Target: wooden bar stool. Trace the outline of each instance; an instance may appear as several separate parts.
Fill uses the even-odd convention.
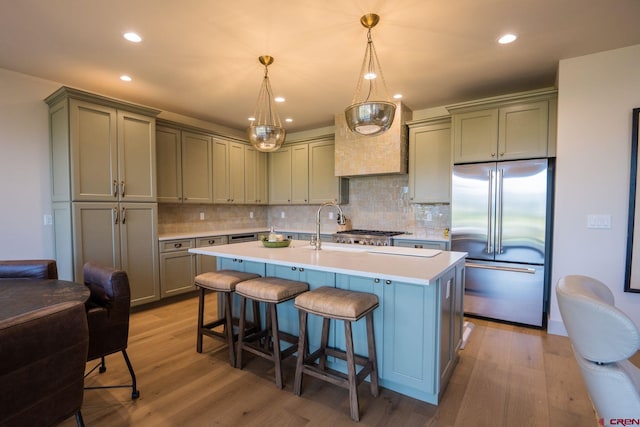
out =
[[[375,294],[351,291],[330,287],[321,287],[298,296],[295,300],[295,307],[299,309],[299,319],[300,325],[298,350],[294,388],[294,393],[299,396],[301,392],[303,374],[307,374],[331,383],[349,389],[349,394],[351,418],[355,421],[359,421],[359,408],[357,386],[370,374],[370,391],[374,397],[378,397],[378,376],[373,323],[373,312],[378,306],[378,298]],[[354,354],[354,348],[352,336],[352,322],[359,320],[366,315],[366,323],[368,350],[368,357]],[[307,319],[309,313],[320,316],[323,320],[320,348],[312,354],[308,354]],[[328,347],[328,340],[330,319],[343,320],[345,333],[346,351]],[[347,361],[348,375],[326,367],[326,356],[333,356]],[[356,373],[356,364],[363,367],[360,371]],[[314,362],[319,359],[318,363]]]
[[[237,336],[233,332],[232,301],[232,294],[235,290],[237,284],[244,281],[261,277],[257,274],[249,273],[231,270],[222,270],[215,272],[209,272],[198,275],[195,279],[195,284],[199,289],[198,327],[197,330],[197,352],[202,353],[202,341],[203,335],[226,338],[229,349],[230,366],[235,366],[235,351],[234,340]],[[219,292],[224,295],[224,314],[217,317],[219,318],[206,324],[204,322],[204,314],[205,294],[207,290]],[[255,303],[253,308],[254,320],[259,318],[258,304]],[[213,329],[221,325],[225,328],[220,332]]]
[[[308,290],[308,283],[273,277],[265,277],[241,282],[236,287],[236,292],[241,298],[241,309],[236,364],[236,368],[242,368],[242,356],[244,350],[274,362],[275,366],[275,381],[278,388],[283,388],[282,360],[292,354],[297,350],[298,337],[279,330],[277,311],[277,304],[287,301]],[[245,336],[246,308],[246,299],[267,303],[267,315],[265,328]],[[294,344],[283,350],[280,347],[280,340]]]

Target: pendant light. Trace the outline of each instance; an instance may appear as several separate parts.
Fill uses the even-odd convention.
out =
[[[366,14],[359,19],[361,23],[367,30],[367,45],[352,104],[345,109],[345,116],[348,127],[352,132],[366,136],[373,136],[383,133],[391,127],[395,113],[396,105],[389,100],[386,84],[371,36],[371,29],[378,24],[380,17],[376,14]]]
[[[280,119],[273,103],[273,96],[268,74],[268,66],[274,62],[274,58],[267,55],[258,57],[259,62],[264,65],[265,69],[264,76],[260,89],[254,115],[251,119],[251,123],[247,131],[249,141],[258,151],[267,152],[275,151],[281,147],[285,139],[286,131],[282,126]]]

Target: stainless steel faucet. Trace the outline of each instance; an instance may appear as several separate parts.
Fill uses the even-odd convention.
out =
[[[315,248],[315,250],[321,250],[321,240],[320,236],[321,214],[322,209],[327,206],[335,206],[338,211],[338,216],[337,220],[338,224],[343,225],[347,222],[344,214],[341,208],[337,203],[333,201],[329,201],[321,204],[317,211],[316,218],[316,225],[315,242],[312,241],[311,243]]]

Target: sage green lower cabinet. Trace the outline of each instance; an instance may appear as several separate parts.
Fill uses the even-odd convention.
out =
[[[195,239],[179,239],[179,240],[160,241],[160,277],[161,297],[163,298],[195,290],[196,260],[194,255],[188,252],[189,249],[195,247]]]
[[[217,271],[217,258],[213,256],[196,254],[196,275],[208,272],[213,272]],[[228,240],[227,236],[209,236],[207,237],[201,237],[196,240],[196,247],[207,247],[225,244],[227,244]]]
[[[393,246],[413,248],[420,249],[429,249],[444,250],[448,250],[449,243],[445,241],[416,240],[408,239],[405,240],[401,239],[393,239]]]
[[[121,203],[95,202],[74,202],[73,206],[74,264],[75,275],[74,280],[83,282],[82,268],[85,262],[89,261],[116,268],[126,271],[130,282],[132,306],[154,301],[159,299],[158,260],[156,227],[157,221],[157,203]]]

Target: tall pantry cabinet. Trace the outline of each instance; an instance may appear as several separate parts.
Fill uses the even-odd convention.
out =
[[[45,100],[49,106],[51,152],[52,156],[52,198],[56,257],[60,278],[83,282],[83,264],[89,261],[125,270],[130,280],[132,306],[159,299],[159,280],[158,276],[155,117],[160,111],[154,109],[111,99],[63,86]]]

